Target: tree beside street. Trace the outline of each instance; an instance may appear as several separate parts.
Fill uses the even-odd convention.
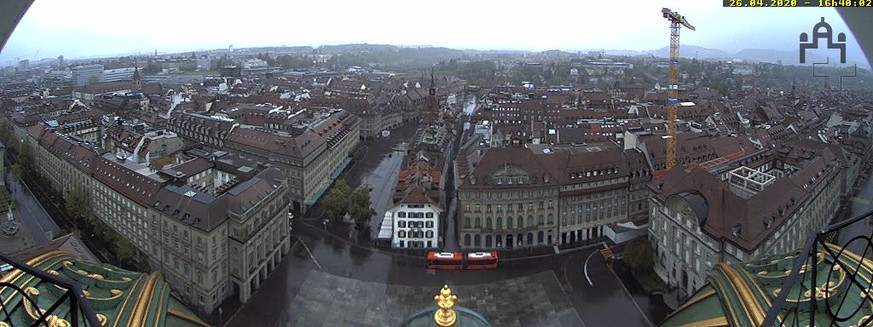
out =
[[[6,119],[0,119],[0,140],[5,144],[3,145],[9,146],[11,142],[14,138],[14,133],[11,126]]]
[[[65,194],[65,207],[71,218],[75,221],[77,225],[82,223],[84,219],[91,217],[91,204],[90,193],[85,189],[81,188],[77,188]]]
[[[373,211],[371,208],[371,202],[368,189],[363,187],[352,189],[343,179],[339,179],[335,183],[333,187],[323,199],[323,203],[327,215],[334,219],[345,216],[347,214],[354,220],[357,226],[362,226],[373,216]]]
[[[654,251],[648,238],[643,237],[632,241],[625,246],[622,254],[623,260],[631,269],[635,277],[646,290],[660,289],[664,288],[663,282],[656,274],[654,270]]]
[[[369,195],[369,190],[363,187],[359,187],[353,191],[349,200],[350,204],[348,213],[355,222],[358,227],[363,226],[371,218],[374,213],[371,207],[371,203]]]
[[[342,179],[338,179],[328,194],[325,197],[323,201],[327,215],[332,218],[340,217],[346,214],[349,210],[350,202],[348,201],[353,191],[349,185]]]
[[[645,238],[640,238],[630,242],[624,249],[623,254],[624,261],[636,272],[640,272],[653,269],[654,263],[653,255],[654,255],[650,242]]]
[[[24,175],[31,175],[36,173],[34,165],[35,160],[32,148],[29,142],[21,142],[18,153],[18,163],[21,168],[21,173]]]

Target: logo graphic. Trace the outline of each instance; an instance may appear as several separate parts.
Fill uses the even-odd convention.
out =
[[[827,49],[839,50],[840,54],[840,64],[846,64],[846,37],[845,33],[838,33],[836,43],[834,40],[832,27],[826,22],[823,16],[820,22],[814,25],[812,35],[812,41],[806,32],[800,34],[799,53],[799,62],[802,64],[806,63],[806,58],[807,50],[815,50],[819,48],[819,40],[825,40],[827,43]],[[830,57],[827,57],[825,62],[820,62],[812,63],[813,77],[825,77],[825,87],[830,89],[830,76],[826,74],[821,75],[816,73],[816,69],[820,66],[828,66],[830,63]],[[856,77],[857,73],[857,66],[855,63],[853,73],[849,75],[839,75],[839,90],[842,90],[843,77]]]
[[[822,17],[820,22],[813,27],[813,38],[810,43],[808,33],[801,33],[800,38],[800,63],[806,63],[806,50],[811,49],[817,49],[819,46],[819,39],[826,39],[828,48],[840,50],[840,63],[846,63],[846,37],[845,33],[839,33],[837,37],[837,42],[833,42],[833,32],[830,24],[826,23],[824,17]],[[821,29],[825,29],[822,33]]]

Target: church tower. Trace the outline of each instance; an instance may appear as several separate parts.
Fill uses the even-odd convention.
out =
[[[421,123],[427,125],[437,123],[440,116],[440,111],[439,102],[436,96],[436,92],[433,69],[432,67],[431,74],[431,81],[425,106],[421,116]]]
[[[136,62],[134,62],[135,68],[132,79],[133,79],[133,90],[137,91],[141,91],[141,75],[136,64]]]

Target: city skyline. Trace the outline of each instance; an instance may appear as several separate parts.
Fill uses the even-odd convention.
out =
[[[10,65],[21,59],[37,60],[61,55],[69,59],[136,54],[173,53],[226,48],[231,45],[237,48],[275,46],[313,46],[356,43],[385,44],[404,46],[423,45],[461,49],[541,51],[555,49],[572,51],[605,49],[645,51],[661,49],[667,45],[668,24],[659,14],[660,7],[668,7],[685,15],[698,31],[682,33],[682,43],[734,53],[746,49],[796,50],[799,33],[809,31],[823,16],[836,32],[847,32],[849,61],[865,61],[855,39],[835,10],[823,8],[725,8],[716,2],[688,2],[680,1],[613,3],[595,5],[544,3],[534,8],[453,1],[428,8],[421,6],[401,6],[384,1],[362,5],[354,3],[338,4],[343,10],[329,11],[315,3],[289,5],[254,2],[231,10],[223,3],[178,3],[160,2],[138,7],[99,0],[73,4],[48,0],[34,2],[19,24],[0,55],[0,65]],[[602,25],[609,28],[609,33],[590,33],[602,30]],[[748,19],[756,15],[768,19]]]

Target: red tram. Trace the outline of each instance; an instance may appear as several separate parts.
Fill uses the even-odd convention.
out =
[[[427,269],[458,270],[466,269],[471,270],[496,269],[498,266],[498,252],[473,252],[465,255],[460,252],[428,252],[427,259]]]

